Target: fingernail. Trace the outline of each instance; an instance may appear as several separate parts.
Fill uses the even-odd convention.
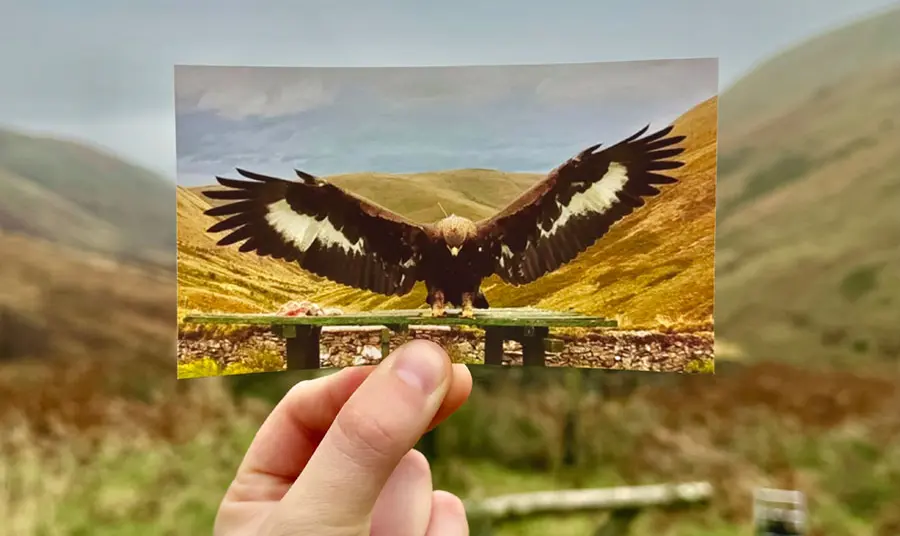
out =
[[[445,362],[446,358],[444,352],[436,344],[426,341],[412,341],[403,347],[399,352],[392,368],[397,376],[404,382],[428,395],[434,392],[442,382],[446,373]]]

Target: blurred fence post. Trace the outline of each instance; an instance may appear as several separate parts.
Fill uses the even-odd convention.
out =
[[[572,468],[577,466],[581,451],[581,433],[579,423],[579,408],[582,398],[582,369],[570,369],[565,371],[566,410],[563,426],[562,441],[562,458],[561,463],[564,468]]]
[[[418,450],[431,462],[435,462],[438,458],[439,453],[437,433],[438,434],[439,427],[435,427],[435,428],[423,435],[416,446],[416,450]]]
[[[637,508],[625,509],[612,511],[607,520],[598,527],[592,536],[623,536],[629,534],[633,522],[637,517],[641,510]]]
[[[556,515],[607,511],[611,515],[594,531],[594,536],[626,535],[632,523],[639,514],[649,509],[706,503],[712,498],[713,489],[709,482],[682,483],[609,488],[562,490],[505,495],[467,503],[467,516],[480,527],[478,534],[490,534],[491,527],[504,520],[543,515]]]

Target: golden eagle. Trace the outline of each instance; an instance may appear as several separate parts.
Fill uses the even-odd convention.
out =
[[[229,202],[205,211],[210,216],[227,217],[207,229],[209,233],[229,232],[217,244],[225,246],[243,241],[238,250],[295,262],[306,270],[342,284],[386,295],[408,294],[418,280],[426,282],[431,315],[442,316],[447,302],[461,307],[463,317],[473,317],[475,308],[489,307],[480,287],[482,280],[494,274],[513,286],[529,283],[567,263],[603,236],[613,224],[644,204],[643,198],[660,193],[656,186],[678,182],[661,172],[681,167],[684,162],[669,160],[685,150],[676,146],[685,136],[670,136],[672,125],[643,137],[649,125],[624,140],[601,151],[599,144],[588,148],[555,169],[500,212],[479,222],[452,215],[432,224],[416,223],[304,171],[296,171],[300,181],[291,181],[237,169],[248,181],[217,177],[218,182],[228,189],[204,191],[206,197]]]

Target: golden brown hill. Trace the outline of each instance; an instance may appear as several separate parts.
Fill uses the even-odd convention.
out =
[[[136,261],[171,266],[175,230],[171,216],[172,183],[157,175],[89,145],[52,137],[28,135],[0,128],[0,229],[32,236],[69,247]]]
[[[685,167],[674,172],[681,180],[614,228],[609,235],[564,268],[532,284],[516,288],[492,278],[485,282],[484,290],[493,306],[520,306],[531,305],[625,318],[636,324],[657,323],[658,317],[691,322],[710,321],[713,305],[713,268],[717,106],[715,97],[686,113],[676,123],[676,132],[688,135]],[[180,310],[231,311],[269,311],[288,299],[306,298],[352,310],[384,308],[415,308],[424,304],[424,287],[420,284],[408,296],[388,298],[324,281],[287,264],[238,253],[236,247],[220,248],[202,231],[215,221],[201,213],[209,205],[196,189],[178,188]],[[440,204],[446,211],[480,219],[499,209],[541,177],[535,174],[516,174],[487,170],[455,170],[405,175],[359,174],[338,176],[327,179],[418,221],[433,221],[441,216]]]
[[[69,248],[22,234],[0,232],[0,256],[7,260],[0,264],[0,359],[64,357],[75,361],[99,355],[109,355],[111,359],[139,356],[140,367],[172,366],[168,358],[172,354],[175,288],[172,270],[122,264],[108,257]]]
[[[900,355],[897,306],[900,301],[900,94],[899,8],[823,35],[764,64],[723,97],[730,112],[723,114],[720,157],[716,330],[750,357],[790,359],[806,363],[843,361],[854,366],[870,358],[896,360]],[[755,120],[736,123],[727,119],[737,114],[754,116]],[[782,101],[790,95],[790,107]]]

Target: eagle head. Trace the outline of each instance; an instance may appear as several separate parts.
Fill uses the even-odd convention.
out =
[[[476,228],[475,223],[468,219],[454,215],[451,215],[439,221],[436,225],[441,237],[444,241],[448,249],[453,256],[457,256],[466,241],[476,236]]]

